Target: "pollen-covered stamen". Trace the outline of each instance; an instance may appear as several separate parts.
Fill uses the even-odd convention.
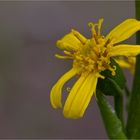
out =
[[[105,79],[105,76],[102,75],[98,73],[97,72],[96,76],[102,79]]]
[[[64,51],[64,54],[71,56],[72,54],[72,50],[71,52],[69,51]]]
[[[99,44],[99,40],[97,40],[101,38],[101,27],[103,22],[103,19],[99,19],[98,23],[95,24],[95,23],[92,23],[91,22],[88,24],[89,27],[91,27],[92,38],[93,37],[96,43],[96,44]],[[96,28],[97,27],[97,28]],[[97,29],[97,30],[96,30]]]
[[[108,43],[109,45],[111,41],[109,38],[105,43],[104,47],[107,47]]]
[[[99,19],[98,28],[98,36],[100,36],[101,32],[101,28],[103,21],[103,19]]]
[[[112,72],[111,73],[114,77],[116,74],[116,66],[114,65],[112,69],[111,65],[108,69]]]
[[[89,21],[88,26],[91,27],[92,38],[94,35],[98,35],[97,34],[95,27],[99,25],[97,23],[95,24],[91,22],[90,23]]]
[[[90,22],[88,25],[90,27],[91,27],[92,38],[93,38],[96,44],[98,44],[98,37],[97,33],[96,28],[98,25],[99,24],[94,24]]]
[[[74,57],[70,56],[66,56],[57,54],[55,54],[55,58],[56,57],[60,59],[72,59]]]

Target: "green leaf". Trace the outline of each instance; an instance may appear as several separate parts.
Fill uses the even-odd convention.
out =
[[[115,112],[111,106],[107,101],[104,96],[99,90],[97,93],[97,101],[100,111],[101,114],[103,119],[106,130],[109,138],[112,139],[127,139],[123,131],[122,123],[121,122],[118,118]]]
[[[119,96],[117,95],[122,96],[122,92],[123,94],[122,90],[113,79],[109,78],[104,78],[106,79],[101,80],[103,79],[99,79],[98,86],[97,88],[101,90],[103,92],[104,92],[105,95],[115,96]]]
[[[115,62],[116,61],[112,59],[111,62],[111,66],[116,66],[116,75],[114,76],[112,76],[111,71],[107,70],[103,71],[101,74],[105,76],[105,79],[99,79],[97,87],[97,89],[101,90],[104,94],[109,95],[117,96],[120,95],[118,96],[122,95],[122,90],[124,89],[126,80],[123,72],[119,65]]]

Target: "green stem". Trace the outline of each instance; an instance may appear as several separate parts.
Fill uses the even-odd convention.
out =
[[[102,92],[98,90],[97,91],[97,101],[101,114],[101,115],[103,119],[106,130],[108,135],[110,139],[116,139],[120,140],[121,139],[125,140],[128,138],[125,135],[124,131],[123,130],[122,124],[120,120],[117,116],[116,113],[112,107],[106,99]]]
[[[124,130],[124,125],[123,112],[123,96],[114,96],[114,106],[116,113],[118,117],[122,123],[122,124]]]
[[[128,138],[135,139],[139,139],[140,137],[140,86],[139,88],[140,84],[140,55],[138,56],[137,57],[135,72],[133,85],[132,90],[132,92],[130,98],[130,103],[128,107],[128,112],[127,129],[127,134]],[[139,21],[140,19],[140,1],[138,0],[136,0],[136,17]],[[137,32],[136,37],[136,43],[139,44],[140,44],[140,32]]]

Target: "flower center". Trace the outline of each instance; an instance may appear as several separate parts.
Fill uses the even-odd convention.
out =
[[[73,53],[73,59],[74,59],[73,63],[73,67],[76,67],[78,70],[79,74],[83,73],[84,72],[100,72],[105,70],[108,69],[112,71],[112,75],[115,75],[115,69],[113,69],[110,65],[110,57],[108,53],[110,46],[108,41],[107,43],[102,35],[101,37],[97,38],[96,39],[97,39],[95,42],[95,37],[89,40],[77,51]]]

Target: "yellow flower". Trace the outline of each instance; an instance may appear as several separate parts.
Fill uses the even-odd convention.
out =
[[[57,46],[64,51],[64,55],[55,55],[59,58],[69,59],[73,60],[73,65],[71,69],[61,77],[58,81],[53,87],[50,95],[51,103],[54,108],[62,108],[61,97],[63,85],[70,79],[78,74],[78,79],[70,91],[63,108],[63,113],[66,118],[72,118],[74,119],[82,117],[93,95],[96,96],[96,86],[99,78],[106,78],[99,73],[105,70],[110,70],[113,76],[115,73],[116,67],[110,65],[110,58],[118,56],[122,56],[129,57],[135,56],[140,53],[140,47],[139,45],[117,44],[120,42],[127,39],[140,29],[140,22],[135,19],[128,19],[123,22],[115,28],[106,36],[101,35],[100,31],[103,20],[104,19],[100,19],[98,23],[88,23],[91,28],[91,38],[89,39],[86,38],[76,30],[72,30],[69,34],[65,35],[62,39],[57,41]]]
[[[136,58],[137,57],[129,57],[125,58],[123,57],[119,57],[114,60],[121,66],[119,67],[122,67],[124,69],[129,69],[132,74],[134,74],[135,70]]]

